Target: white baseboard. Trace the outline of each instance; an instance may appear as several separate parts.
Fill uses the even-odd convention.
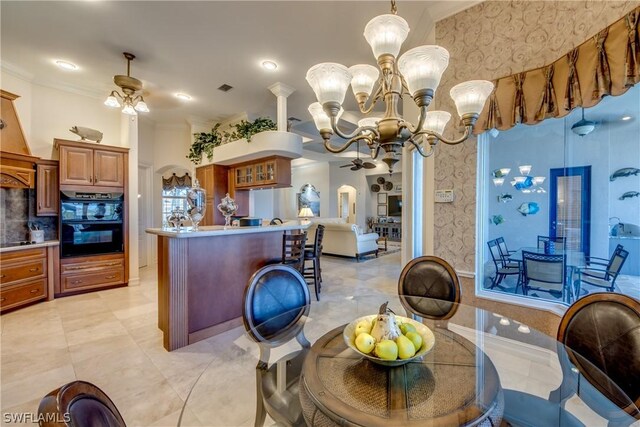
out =
[[[140,284],[140,278],[138,277],[134,278],[129,278],[128,285],[129,286],[139,286]]]

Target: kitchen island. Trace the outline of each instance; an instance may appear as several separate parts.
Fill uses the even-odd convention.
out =
[[[250,277],[269,260],[281,258],[283,233],[308,228],[309,224],[301,224],[296,220],[279,225],[250,227],[201,226],[198,231],[152,228],[145,231],[158,236],[158,325],[164,334],[164,348],[171,351],[242,325],[242,310],[244,290]]]

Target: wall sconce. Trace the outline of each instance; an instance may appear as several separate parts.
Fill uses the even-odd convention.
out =
[[[536,185],[542,184],[544,182],[546,178],[543,176],[537,176],[533,178],[533,184]]]
[[[502,186],[504,183],[504,178],[493,178],[494,187],[495,186]]]

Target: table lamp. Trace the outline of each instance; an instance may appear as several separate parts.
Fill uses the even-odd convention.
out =
[[[301,224],[307,224],[311,221],[307,218],[315,217],[312,211],[309,207],[305,206],[303,207],[302,207],[298,215],[299,218],[303,218],[301,220]]]

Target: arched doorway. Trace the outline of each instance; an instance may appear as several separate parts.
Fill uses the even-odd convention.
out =
[[[349,185],[343,185],[337,188],[338,204],[338,217],[345,219],[347,223],[356,223],[356,205],[357,191],[353,186]]]

